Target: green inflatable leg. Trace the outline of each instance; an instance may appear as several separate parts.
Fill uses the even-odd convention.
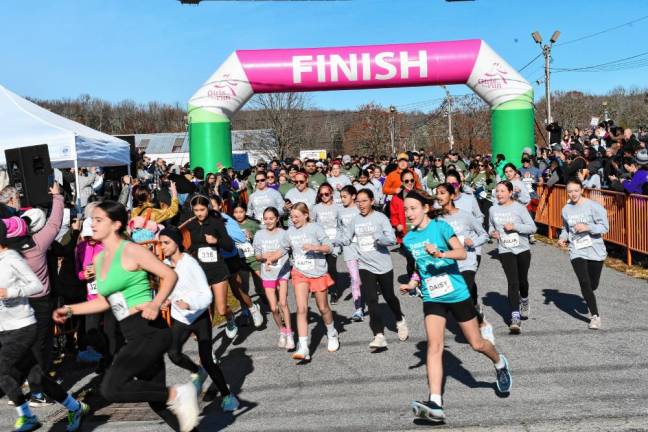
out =
[[[191,168],[202,167],[206,173],[218,171],[224,167],[228,168],[232,166],[231,129],[231,124],[229,119],[225,116],[212,113],[201,108],[197,108],[192,111],[190,106],[189,125],[189,147]]]
[[[525,148],[531,149],[532,153],[535,153],[534,131],[534,110],[532,105],[525,101],[510,101],[499,106],[491,111],[492,142],[493,160],[500,153],[505,155],[507,163],[510,162],[519,167],[521,164],[521,156]]]

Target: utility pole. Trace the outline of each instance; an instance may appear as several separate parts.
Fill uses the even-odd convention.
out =
[[[551,50],[553,45],[558,39],[560,35],[560,31],[556,30],[551,36],[549,44],[542,45],[542,38],[538,31],[532,32],[532,37],[535,42],[540,45],[545,59],[545,89],[546,111],[546,125],[552,124],[553,120],[551,114],[551,100],[550,77]],[[550,142],[550,134],[548,131],[548,138],[547,142]]]
[[[448,140],[450,148],[450,151],[452,151],[454,146],[454,138],[452,130],[452,104],[453,100],[451,95],[446,85],[442,86],[446,93],[446,113],[448,121]]]
[[[391,154],[395,156],[395,119],[396,107],[394,106],[390,106],[389,109],[390,113],[389,126],[390,135],[391,147]]]

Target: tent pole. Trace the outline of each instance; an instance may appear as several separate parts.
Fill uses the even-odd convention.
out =
[[[74,160],[75,180],[76,199],[75,200],[78,213],[82,212],[81,211],[80,200],[80,192],[79,179],[78,164],[78,160],[75,156]]]

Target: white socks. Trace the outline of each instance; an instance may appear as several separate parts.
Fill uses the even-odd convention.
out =
[[[505,363],[503,358],[500,354],[500,358],[498,362],[494,363],[495,368],[497,369],[501,369],[505,367]]]
[[[327,336],[329,337],[333,337],[337,336],[337,332],[334,326],[334,323],[332,323],[326,325],[327,331]]]
[[[442,399],[440,394],[430,394],[430,398],[429,399],[430,401],[435,403],[439,406],[442,406]]]

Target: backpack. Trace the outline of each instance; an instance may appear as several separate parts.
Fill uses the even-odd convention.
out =
[[[159,225],[154,221],[150,219],[152,211],[150,206],[146,211],[145,216],[141,216],[141,214],[131,219],[128,224],[128,230],[131,237],[134,242],[139,243],[154,240],[161,229]]]

